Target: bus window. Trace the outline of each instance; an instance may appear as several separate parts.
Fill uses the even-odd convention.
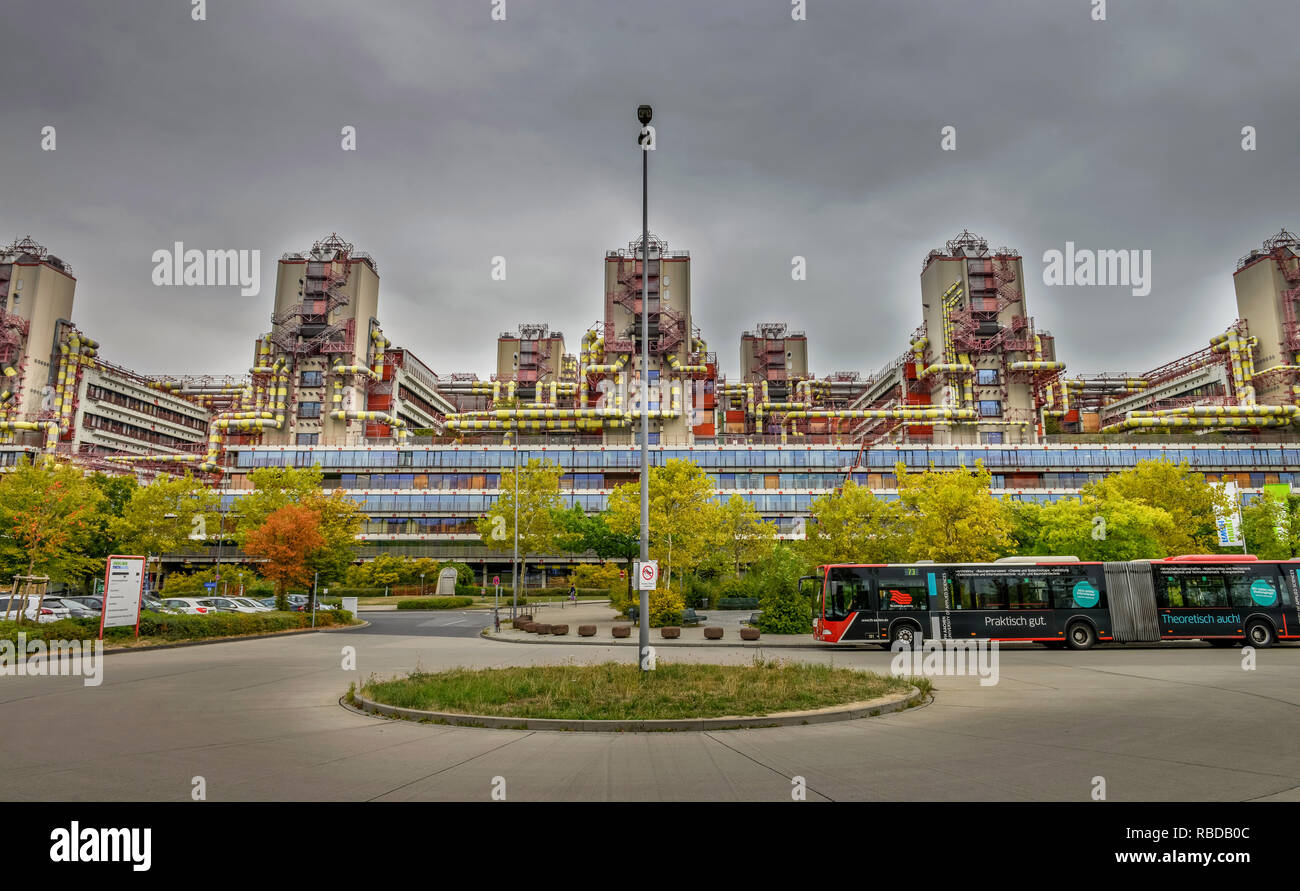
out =
[[[1246,568],[1244,574],[1231,576],[1226,579],[1228,590],[1228,604],[1233,607],[1241,608],[1276,607],[1279,603],[1279,595],[1277,573],[1272,566]]]
[[[1041,576],[1021,577],[1008,579],[1009,609],[1048,609],[1052,607],[1051,583],[1058,581]]]
[[[1182,577],[1170,577],[1162,572],[1158,574],[1158,582],[1156,586],[1156,594],[1157,606],[1161,608],[1181,608],[1185,605],[1182,592]]]
[[[954,579],[950,578],[946,581],[952,610],[967,610],[974,609],[974,598],[970,588],[969,579]]]
[[[879,610],[928,610],[928,594],[926,582],[919,576],[882,576],[878,581]]]
[[[1106,597],[1102,590],[1100,578],[1092,577],[1085,568],[1080,567],[1052,579],[1053,602],[1056,609],[1078,609],[1107,608]]]
[[[829,572],[827,581],[823,617],[832,621],[843,621],[854,611],[869,609],[869,587],[866,568],[834,567]]]
[[[975,609],[984,610],[995,610],[1006,609],[1009,601],[1007,579],[1001,578],[984,577],[970,580],[975,603]]]
[[[1203,573],[1167,577],[1165,585],[1165,597],[1157,601],[1159,606],[1174,608],[1219,608],[1228,606],[1227,593],[1222,575],[1215,573]]]

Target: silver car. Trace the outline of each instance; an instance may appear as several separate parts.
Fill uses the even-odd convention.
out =
[[[0,619],[7,617],[12,621],[22,609],[25,620],[40,623],[48,623],[70,618],[72,613],[67,607],[62,605],[58,598],[45,598],[43,603],[39,597],[30,596],[26,598],[22,596],[12,598],[5,596],[0,598]]]

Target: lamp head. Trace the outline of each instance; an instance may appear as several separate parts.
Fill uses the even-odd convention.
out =
[[[651,106],[647,105],[638,106],[637,114],[639,122],[644,126],[649,124],[652,118],[653,111]]]

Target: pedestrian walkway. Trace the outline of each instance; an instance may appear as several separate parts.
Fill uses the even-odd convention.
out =
[[[559,644],[584,644],[638,646],[638,625],[619,615],[607,605],[578,604],[561,610],[557,608],[529,609],[537,622],[568,625],[568,633],[563,635],[543,634],[522,631],[511,626],[509,609],[502,609],[500,632],[487,631],[487,638],[501,641],[542,645]],[[651,644],[656,647],[662,646],[776,648],[819,648],[810,635],[761,635],[758,641],[742,641],[739,632],[753,611],[699,610],[708,619],[698,626],[682,627],[678,639],[665,639],[658,628],[650,628]],[[723,637],[717,640],[705,639],[704,627],[718,627],[723,629]],[[614,638],[612,630],[617,624],[632,627],[628,638]],[[596,628],[595,636],[579,637],[579,625],[590,625]]]

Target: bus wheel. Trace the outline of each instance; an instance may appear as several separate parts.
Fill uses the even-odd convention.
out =
[[[1072,624],[1067,630],[1067,643],[1070,648],[1076,650],[1086,650],[1092,648],[1097,641],[1096,634],[1091,625],[1086,622],[1080,621]]]
[[[1267,648],[1272,646],[1275,640],[1273,629],[1265,622],[1261,620],[1256,620],[1249,625],[1246,630],[1246,642],[1251,646],[1258,648]]]
[[[899,623],[891,632],[891,644],[895,642],[902,641],[909,647],[914,648],[919,638],[919,633],[915,627],[905,623]]]

